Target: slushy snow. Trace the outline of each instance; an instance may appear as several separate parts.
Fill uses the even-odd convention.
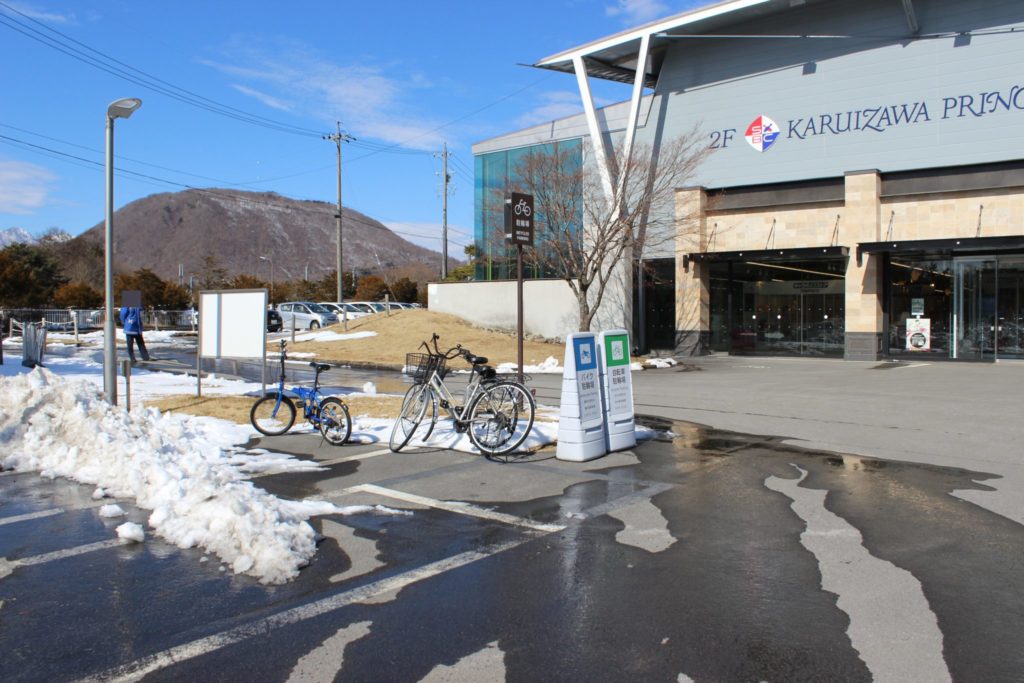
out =
[[[138,506],[152,511],[147,522],[156,534],[182,548],[200,546],[215,554],[236,572],[250,574],[265,583],[278,584],[294,578],[315,552],[315,530],[305,521],[310,515],[347,512],[329,503],[284,501],[253,485],[233,463],[240,456],[223,448],[225,437],[211,423],[147,409],[130,413],[105,403],[95,385],[67,380],[41,367],[3,380],[0,395],[0,466],[21,471],[37,471],[44,477],[64,477],[100,488],[106,496],[134,500]]]
[[[119,538],[140,543],[144,541],[145,535],[142,526],[136,523],[126,522],[116,528],[116,532]]]

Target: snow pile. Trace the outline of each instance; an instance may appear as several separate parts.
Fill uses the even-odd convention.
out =
[[[61,476],[97,486],[107,495],[135,499],[139,506],[153,511],[148,522],[157,534],[183,548],[203,546],[239,573],[249,573],[265,583],[281,583],[294,577],[315,552],[315,532],[305,519],[312,514],[322,514],[330,504],[299,504],[283,501],[243,479],[221,446],[227,435],[210,438],[214,429],[151,409],[131,414],[104,402],[92,384],[67,381],[42,367],[28,373],[0,380],[0,466],[21,471],[38,471],[45,477]],[[119,526],[119,536],[135,538],[139,533]]]
[[[99,511],[99,517],[115,517],[124,516],[125,514],[124,510],[119,505],[113,504],[108,504],[101,507]]]
[[[528,365],[524,366],[524,373],[531,374],[561,374],[565,371],[560,365],[559,360],[550,355],[547,359],[538,365]],[[517,372],[517,363],[501,363],[497,368],[498,373],[509,374]]]
[[[362,393],[366,395],[377,395],[377,387],[373,382],[369,381],[363,384]]]
[[[660,369],[666,369],[677,365],[677,361],[672,358],[650,358],[645,361],[645,365],[647,368]]]
[[[367,331],[348,333],[339,333],[328,330],[315,332],[305,333],[296,335],[295,341],[318,341],[323,342],[351,340],[377,336],[377,332],[373,331]]]
[[[144,541],[145,535],[142,526],[136,523],[126,522],[116,528],[116,532],[119,538],[140,543]]]

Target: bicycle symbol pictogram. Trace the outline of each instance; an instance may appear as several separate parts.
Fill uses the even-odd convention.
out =
[[[525,199],[520,199],[519,201],[513,208],[514,213],[518,216],[521,215],[528,217],[532,214],[532,209],[527,203]]]

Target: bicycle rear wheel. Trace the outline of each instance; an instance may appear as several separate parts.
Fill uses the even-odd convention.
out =
[[[469,434],[472,441],[480,451],[489,457],[503,455],[513,452],[526,440],[533,426],[535,415],[535,402],[530,392],[521,384],[514,382],[498,382],[487,387],[473,400],[468,409]]]
[[[389,442],[389,446],[392,451],[397,453],[408,444],[431,404],[431,390],[426,384],[416,384],[407,391],[403,400],[401,412],[393,427]]]
[[[250,411],[250,422],[256,430],[265,435],[274,436],[283,434],[289,430],[294,423],[296,415],[295,405],[289,397],[275,392],[267,394],[255,402]]]
[[[318,421],[319,430],[325,439],[333,445],[340,445],[346,442],[351,434],[352,426],[350,415],[347,406],[339,399],[332,397],[328,397],[321,402],[319,408]]]

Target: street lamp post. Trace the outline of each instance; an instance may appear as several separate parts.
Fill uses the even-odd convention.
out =
[[[274,272],[272,256],[271,257],[263,256],[259,256],[258,258],[263,261],[268,261],[270,265],[271,274],[270,283],[270,303],[273,304],[274,300]]]
[[[106,118],[106,199],[104,264],[105,270],[105,313],[104,336],[104,391],[107,401],[112,405],[117,405],[115,324],[114,320],[113,273],[113,175],[114,156],[113,152],[114,122],[116,118],[129,118],[143,103],[139,98],[124,98],[113,102],[108,106]]]

